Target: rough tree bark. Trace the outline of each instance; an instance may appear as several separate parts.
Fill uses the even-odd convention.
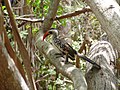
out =
[[[3,44],[3,40],[2,42],[1,36],[3,35],[4,31],[3,32],[4,28],[4,19],[2,15],[1,8],[1,3],[0,6],[0,90],[15,90],[13,89],[18,90],[29,90],[28,86],[26,85],[25,80],[24,80],[16,66],[16,65],[13,60],[9,55],[4,45]]]
[[[23,78],[19,72],[16,66],[15,65],[14,61],[10,57],[5,47],[2,42],[1,37],[0,38],[0,90],[29,90],[29,89]]]
[[[100,65],[101,66],[101,70],[97,71],[94,69],[90,69],[90,66],[88,66],[86,74],[86,78],[88,86],[88,90],[118,90],[118,84],[117,79],[115,73],[115,67],[114,69],[115,62],[117,57],[115,52],[114,52],[113,48],[109,42],[105,41],[100,41],[98,42],[92,46],[90,51],[89,55],[92,60],[96,60]]]
[[[116,1],[114,0],[85,0],[88,5],[89,5],[99,21],[100,22],[103,29],[107,34],[110,40],[110,44],[111,43],[113,47],[115,47],[118,51],[120,54],[120,46],[119,48],[120,44],[120,7]]]
[[[89,0],[85,0],[88,5],[89,5],[99,21],[100,22],[103,29],[107,34],[109,38],[110,42],[111,43],[113,47],[117,49],[119,53],[118,55],[120,56],[120,46],[119,48],[120,44],[120,6],[118,4],[119,2],[119,0],[117,0],[118,2],[117,4],[116,0]],[[120,66],[117,60],[117,68],[120,68]]]

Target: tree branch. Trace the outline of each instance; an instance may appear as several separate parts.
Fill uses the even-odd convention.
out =
[[[67,77],[71,80],[73,81],[74,87],[76,90],[87,90],[87,84],[85,79],[83,75],[81,70],[77,68],[73,65],[69,64],[65,64],[62,62],[60,61],[65,61],[64,58],[60,57],[62,58],[56,58],[56,55],[55,55],[57,52],[49,43],[45,42],[44,43],[41,38],[37,39],[36,44],[36,46],[37,46],[39,50],[44,52],[44,55],[47,55],[47,57],[50,61],[50,63],[51,63],[55,66],[58,71],[58,72]]]
[[[115,74],[115,68],[114,68],[117,57],[117,56],[114,51],[112,46],[109,42],[105,41],[100,41],[98,42],[91,47],[89,55],[92,60],[96,61],[100,64],[101,68],[101,70],[97,71],[94,69],[90,69],[90,64],[88,64],[86,75],[86,78],[88,86],[88,90],[118,90],[118,86],[117,88],[118,85],[117,78]]]
[[[6,8],[8,12],[9,18],[10,16],[10,21],[12,28],[13,34],[17,42],[18,46],[18,48],[22,57],[25,68],[27,75],[28,81],[28,85],[30,89],[31,90],[35,90],[36,88],[35,83],[33,79],[32,74],[31,65],[30,58],[26,49],[22,41],[18,32],[18,30],[15,19],[14,18],[14,17],[11,6],[9,5],[11,5],[9,0],[4,0],[5,2]]]
[[[62,19],[69,18],[73,17],[86,12],[91,12],[93,11],[89,8],[82,8],[84,9],[80,10],[70,13],[60,16],[54,18],[56,19],[53,20],[58,20]],[[39,22],[43,23],[44,20],[40,19],[35,19],[31,18],[33,19],[30,18],[18,17],[17,17],[16,20],[30,22],[35,23]]]
[[[81,10],[79,10],[65,15],[60,16],[55,18],[54,20],[58,20],[66,18],[70,18],[78,15],[86,12],[91,12],[93,11],[89,8],[84,8]]]
[[[29,22],[35,23],[39,22],[43,23],[44,20],[40,19],[27,18],[25,18],[17,17],[16,20]]]
[[[117,49],[120,54],[120,7],[115,0],[108,0],[110,1],[106,0],[86,0],[86,2],[91,8],[94,13],[101,24],[101,25],[103,29],[101,30],[104,30],[107,34],[113,47]]]
[[[7,33],[5,29],[4,25],[3,21],[4,23],[4,17],[3,17],[1,9],[0,8],[0,26],[1,24],[0,30],[3,30],[4,34],[4,43],[7,50],[11,58],[14,60],[15,64],[23,77],[26,82],[26,80],[25,73],[21,63],[20,62],[19,58],[17,57],[14,51],[11,46],[9,39],[7,35]],[[0,7],[1,8],[1,5]]]
[[[43,22],[42,28],[40,28],[44,31],[42,32],[45,32],[50,29],[51,26],[56,16],[56,15],[58,8],[60,0],[51,0],[51,3],[47,14]]]

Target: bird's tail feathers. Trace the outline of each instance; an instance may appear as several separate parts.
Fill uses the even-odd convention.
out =
[[[78,56],[84,60],[92,64],[94,64],[92,65],[99,69],[101,68],[99,64],[98,66],[98,64],[87,57],[79,53],[77,53]]]

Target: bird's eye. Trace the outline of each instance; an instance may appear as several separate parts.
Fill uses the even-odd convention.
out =
[[[52,31],[49,31],[50,34],[52,34]]]

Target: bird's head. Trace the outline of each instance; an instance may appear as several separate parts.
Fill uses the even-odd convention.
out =
[[[44,34],[43,38],[43,42],[45,38],[50,35],[58,36],[58,30],[54,29],[52,29],[48,31]]]

